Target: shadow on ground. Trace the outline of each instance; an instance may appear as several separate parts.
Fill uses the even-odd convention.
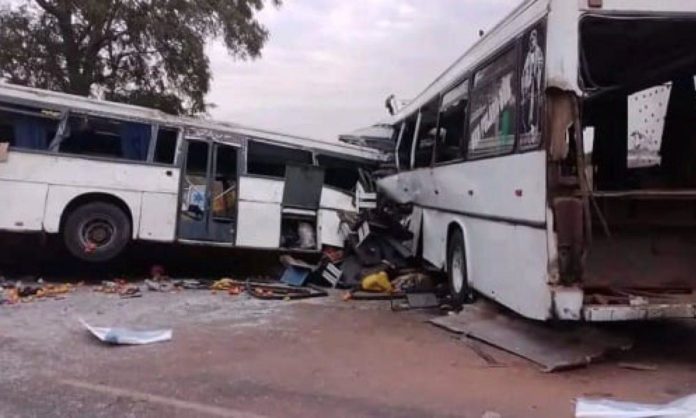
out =
[[[64,247],[59,237],[44,237],[36,235],[12,234],[0,236],[0,273],[8,277],[43,277],[53,280],[75,281],[84,280],[91,281],[118,278],[145,278],[153,265],[162,265],[170,276],[180,278],[217,278],[225,276],[243,279],[249,277],[269,276],[276,277],[283,271],[278,261],[280,251],[267,251],[146,243],[138,242],[132,243],[124,254],[115,261],[103,264],[84,263],[71,256]],[[302,257],[310,261],[317,257]]]

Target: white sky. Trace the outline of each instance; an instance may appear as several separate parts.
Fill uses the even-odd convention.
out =
[[[386,117],[384,99],[393,92],[399,100],[412,98],[430,83],[477,39],[479,29],[488,29],[507,14],[520,0],[286,0],[280,9],[268,8],[259,16],[272,35],[259,60],[246,62],[235,62],[219,44],[209,48],[214,78],[208,101],[217,106],[209,111],[213,118],[277,131],[334,141],[339,134],[372,124]]]

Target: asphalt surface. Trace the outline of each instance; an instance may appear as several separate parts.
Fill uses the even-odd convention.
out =
[[[204,290],[162,294],[145,292],[141,299],[125,299],[93,292],[88,284],[64,299],[0,307],[0,417],[428,417],[470,417],[495,416],[521,418],[573,417],[574,399],[580,396],[608,397],[645,402],[664,402],[696,392],[696,330],[691,322],[639,324],[625,327],[637,337],[635,350],[583,369],[547,375],[525,360],[487,346],[478,346],[498,364],[493,365],[457,338],[425,322],[434,312],[391,312],[387,303],[341,301],[340,294],[307,302],[263,301]],[[140,329],[168,327],[174,330],[173,341],[140,347],[106,346],[81,327],[78,317],[96,326],[122,326]],[[624,361],[652,366],[656,371],[637,371],[618,367]]]

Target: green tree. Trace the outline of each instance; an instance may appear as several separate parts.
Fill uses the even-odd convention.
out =
[[[258,58],[268,37],[268,31],[256,18],[267,2],[279,7],[282,0],[23,0],[18,4],[0,7],[0,76],[9,82],[81,95],[99,94],[106,99],[154,107],[176,114],[204,112],[206,106],[204,98],[210,87],[211,72],[208,58],[205,53],[205,43],[215,39],[222,40],[233,57],[243,60]]]

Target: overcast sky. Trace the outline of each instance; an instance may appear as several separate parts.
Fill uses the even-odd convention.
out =
[[[248,62],[234,62],[219,45],[209,47],[214,77],[208,100],[218,106],[210,112],[214,118],[277,131],[335,141],[339,134],[372,124],[386,117],[384,99],[393,92],[400,99],[408,99],[417,95],[477,39],[479,29],[488,29],[512,10],[519,0],[285,0],[281,9],[267,8],[260,16],[260,20],[269,28],[271,37],[260,59]]]

